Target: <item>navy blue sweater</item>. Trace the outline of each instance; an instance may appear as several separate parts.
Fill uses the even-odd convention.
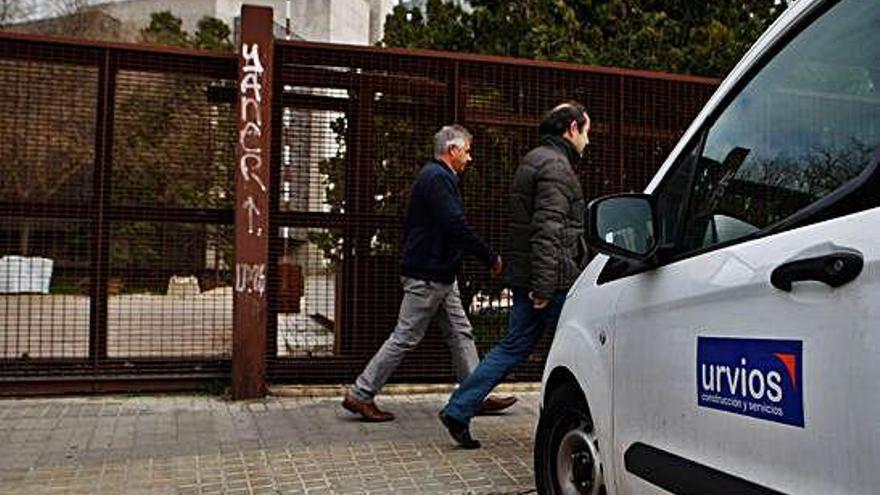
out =
[[[477,236],[465,218],[459,186],[459,177],[452,169],[437,159],[432,159],[420,171],[411,188],[405,222],[405,242],[401,266],[403,276],[451,284],[460,268],[463,255],[468,252],[491,266],[497,254]]]

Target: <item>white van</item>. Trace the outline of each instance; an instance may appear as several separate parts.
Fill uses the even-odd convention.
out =
[[[536,438],[535,471],[540,494],[880,494],[880,109],[880,4],[879,0],[799,1],[790,7],[738,64],[695,120],[643,194],[622,194],[595,200],[588,208],[587,240],[599,252],[569,292],[544,372],[541,412]]]

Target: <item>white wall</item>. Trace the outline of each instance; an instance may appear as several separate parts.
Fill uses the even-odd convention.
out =
[[[309,3],[329,3],[329,9],[330,25],[328,41],[335,43],[358,44],[363,45],[369,43],[370,29],[370,9],[368,4],[362,0],[323,0],[310,0]]]
[[[312,41],[365,45],[374,43],[382,38],[385,17],[395,5],[395,0],[291,0],[292,31],[302,38]],[[107,13],[123,22],[127,27],[138,30],[148,25],[151,13],[168,10],[183,21],[183,29],[191,33],[196,30],[197,22],[206,15],[216,17],[227,23],[233,31],[243,3],[273,7],[276,29],[285,27],[287,0],[124,0],[103,4]]]
[[[198,21],[207,16],[215,16],[215,0],[194,0],[180,1],[158,0],[129,0],[120,2],[103,4],[104,11],[109,15],[120,20],[127,27],[138,30],[149,25],[150,19],[150,14],[167,10],[182,20],[183,29],[191,33],[195,31]]]
[[[370,7],[365,0],[291,0],[292,30],[301,37],[310,41],[345,43],[364,45],[370,43]],[[232,25],[235,18],[239,16],[242,3],[273,7],[276,26],[285,26],[287,2],[283,0],[248,0],[244,3],[240,0],[217,0],[217,16]]]
[[[369,0],[370,8],[370,29],[369,42],[372,46],[384,37],[384,25],[386,16],[392,12],[393,8],[396,4],[396,0]]]

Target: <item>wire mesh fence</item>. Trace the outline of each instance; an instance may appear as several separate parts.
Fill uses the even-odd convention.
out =
[[[30,205],[21,209],[35,216],[18,216],[12,207],[4,208],[0,221],[0,311],[4,316],[0,321],[0,359],[12,360],[87,358],[89,349],[90,297],[82,288],[87,285],[93,248],[90,240],[94,225],[87,206],[93,199],[94,152],[98,67],[67,63],[62,60],[3,57],[0,62],[0,190],[3,204]],[[50,211],[64,204],[78,205],[61,216],[52,216]],[[55,295],[50,298],[42,295],[50,291]]]
[[[2,35],[0,44],[0,381],[34,377],[198,376],[228,377],[233,331],[236,86],[236,56]],[[499,251],[505,245],[508,185],[521,155],[536,144],[539,115],[564,99],[584,102],[592,118],[591,146],[576,168],[588,197],[643,187],[715,87],[715,80],[494,58],[277,41],[274,60],[270,231],[267,346],[268,379],[277,382],[346,382],[352,380],[394,327],[401,295],[398,262],[403,233],[402,224],[410,182],[431,154],[431,137],[441,125],[457,121],[473,132],[473,163],[461,181],[466,213],[477,232]],[[503,335],[511,295],[478,263],[469,259],[457,279],[481,353]],[[434,328],[393,379],[446,382],[453,377],[447,349]],[[538,378],[547,342],[511,378]]]
[[[276,381],[315,382],[351,381],[390,333],[396,321],[400,298],[398,259],[403,236],[402,221],[411,180],[431,155],[431,138],[440,126],[457,121],[473,133],[473,162],[461,180],[466,214],[478,233],[500,251],[506,237],[507,191],[519,158],[538,142],[537,127],[541,114],[564,100],[583,101],[592,116],[591,147],[576,168],[588,199],[618,191],[642,189],[715,87],[715,81],[675,76],[480,57],[283,42],[276,45],[275,119],[280,135],[279,169],[273,181],[280,189],[271,218],[280,227],[270,246],[270,258],[279,268],[269,280],[270,341],[267,351],[270,378]],[[481,354],[501,338],[506,325],[511,295],[477,262],[469,259],[457,279]],[[448,381],[454,378],[449,355],[435,327],[392,377],[397,380]],[[550,333],[528,362],[516,369],[511,379],[539,378]],[[277,290],[279,286],[294,287],[286,292]]]
[[[232,331],[230,273],[232,250],[232,197],[235,127],[233,103],[216,95],[233,86],[237,75],[235,57],[3,34],[0,41],[0,219],[0,377],[7,381],[37,377],[74,378],[193,375],[198,373],[222,378],[228,373]]]

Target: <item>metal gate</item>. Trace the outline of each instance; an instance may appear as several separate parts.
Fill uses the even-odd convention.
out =
[[[231,168],[234,158],[234,106],[216,99],[223,87],[235,85],[236,57],[177,50],[146,50],[139,47],[1,34],[0,41],[0,284],[0,388],[4,394],[91,390],[100,391],[188,387],[229,377],[232,291],[222,289],[230,278],[221,257],[209,257],[232,236]]]
[[[625,190],[642,189],[715,87],[714,80],[638,71],[581,67],[572,65],[444,53],[349,47],[295,42],[275,42],[274,128],[279,134],[271,182],[277,185],[270,217],[273,226],[269,265],[278,267],[269,281],[268,375],[273,382],[350,383],[394,327],[401,295],[398,277],[398,254],[402,239],[402,219],[410,180],[431,155],[431,137],[442,124],[461,123],[474,134],[473,163],[463,178],[462,189],[468,218],[491,245],[501,250],[505,239],[507,190],[519,158],[537,143],[537,124],[541,114],[564,100],[583,101],[592,117],[591,145],[577,169],[588,198]],[[469,259],[458,279],[481,354],[500,339],[506,324],[510,295],[496,282],[491,281],[485,268]],[[454,378],[448,353],[437,331],[429,332],[425,340],[405,361],[392,378],[399,381],[449,381]],[[513,372],[512,380],[539,380],[550,334],[531,358]]]
[[[478,232],[498,249],[504,245],[506,192],[519,157],[536,144],[539,115],[559,102],[573,98],[586,104],[594,124],[586,157],[577,167],[587,197],[642,188],[716,86],[718,81],[647,72],[446,53],[276,41],[264,45],[258,73],[253,58],[179,50],[0,34],[0,394],[161,389],[227,383],[237,365],[240,382],[253,385],[239,396],[259,394],[261,382],[349,383],[394,327],[400,296],[397,265],[409,181],[431,154],[431,137],[442,124],[458,122],[474,133],[474,161],[462,184],[466,213]],[[510,295],[476,263],[467,261],[459,280],[481,353],[500,338],[506,323]],[[396,381],[449,381],[453,376],[447,351],[434,331],[393,376]],[[261,137],[245,120],[261,120],[249,111],[244,86],[262,82],[268,104]],[[511,378],[538,379],[547,342]],[[260,150],[269,166],[257,171],[246,156],[258,137],[269,141]],[[248,21],[245,7],[242,38],[267,31]],[[250,74],[268,77],[243,81]]]

